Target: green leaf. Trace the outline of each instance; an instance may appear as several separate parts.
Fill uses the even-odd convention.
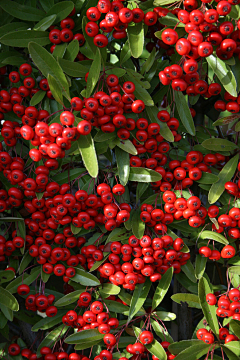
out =
[[[126,74],[126,70],[121,68],[116,67],[116,69],[114,66],[114,69],[111,65],[111,68],[105,71],[106,73],[106,74],[110,75],[113,74],[117,76],[119,78],[120,78]]]
[[[10,321],[13,321],[13,311],[2,304],[0,304],[0,308],[5,317]]]
[[[90,68],[88,77],[87,81],[86,96],[84,97],[90,97],[90,94],[91,96],[93,90],[99,79],[100,72],[101,68],[101,54],[99,48],[97,48],[97,50],[95,54],[94,59]]]
[[[207,260],[207,258],[206,257],[202,257],[202,256],[198,254],[196,257],[195,268],[195,275],[198,280],[203,276],[205,271]]]
[[[203,184],[212,184],[218,181],[219,180],[218,176],[210,173],[204,172],[203,171],[201,179],[197,180],[198,183]]]
[[[70,293],[64,296],[60,299],[54,303],[54,306],[60,307],[69,305],[78,300],[81,293],[85,291],[85,290],[84,286],[82,290],[77,290]]]
[[[164,138],[165,139],[170,142],[174,142],[174,137],[171,131],[167,125],[166,123],[160,122],[158,118],[157,119],[157,115],[159,111],[157,107],[155,106],[150,106],[152,107],[146,106],[146,111],[150,121],[153,123],[158,123],[160,126],[160,133]]]
[[[156,48],[153,48],[153,49],[150,54],[146,61],[143,65],[141,69],[141,74],[145,74],[144,73],[149,71],[154,63],[156,54]]]
[[[169,346],[169,350],[172,354],[176,355],[180,353],[184,350],[194,345],[202,344],[203,343],[202,340],[195,339],[192,339],[188,340],[184,340],[177,342],[175,342],[170,345]]]
[[[141,239],[143,237],[145,229],[145,223],[141,221],[140,217],[141,211],[139,208],[138,210],[134,211],[131,223],[132,223],[132,230],[134,235],[139,239]]]
[[[162,6],[166,5],[171,4],[175,1],[172,0],[155,0],[153,3],[153,5],[158,6]]]
[[[69,94],[69,90],[68,83],[64,74],[61,68],[53,56],[45,49],[39,45],[33,42],[30,42],[29,46],[28,46],[30,54],[34,63],[46,78],[47,78],[49,74],[54,77],[54,78],[58,84],[62,91],[64,96],[69,99],[70,99]]]
[[[61,89],[59,85],[53,76],[49,74],[47,78],[50,90],[51,91],[53,96],[56,101],[62,105],[63,105],[63,98]]]
[[[208,353],[209,350],[210,352],[209,348],[211,348],[211,344],[209,347],[209,344],[206,344],[202,341],[197,344],[187,348],[177,355],[175,359],[178,360],[187,360],[185,359],[191,360],[195,360]]]
[[[172,279],[173,273],[173,267],[170,267],[165,273],[162,277],[156,289],[153,297],[152,306],[152,310],[154,310],[161,302],[166,294],[168,290]]]
[[[229,268],[229,271],[230,273],[240,275],[240,266],[233,266]]]
[[[156,313],[158,317],[159,318],[163,321],[172,321],[176,319],[176,314],[170,312],[164,311],[157,311]]]
[[[108,283],[104,283],[106,284],[103,284],[101,288],[99,289],[100,293],[106,294],[109,295],[118,295],[120,291],[121,290],[119,286],[112,284]]]
[[[41,268],[41,279],[44,283],[48,283],[47,282],[49,279],[51,275],[52,274],[48,274],[43,271],[43,265]]]
[[[211,186],[208,196],[208,200],[210,204],[214,204],[219,198],[221,196],[225,189],[225,182],[230,181],[236,170],[238,163],[239,156],[237,154],[226,163],[220,172],[218,176],[219,180]]]
[[[240,337],[240,324],[238,320],[234,320],[232,318],[229,324],[230,328],[230,329],[233,333],[235,335],[238,337]]]
[[[187,303],[189,307],[198,308],[196,309],[201,309],[201,306],[199,302],[198,296],[193,294],[187,293],[178,293],[171,296],[171,299],[179,304],[183,303]]]
[[[48,29],[54,22],[57,16],[55,15],[57,14],[53,14],[53,15],[48,16],[44,18],[40,21],[34,26],[33,30],[44,31]]]
[[[74,7],[74,3],[71,1],[61,1],[61,2],[54,5],[53,5],[47,13],[46,15],[47,17],[52,15],[56,14],[57,16],[54,22],[55,25],[65,18],[70,14]]]
[[[63,183],[69,182],[78,178],[79,176],[85,172],[86,172],[86,169],[84,168],[76,168],[68,171],[69,170],[62,172],[64,173],[57,174],[53,176],[52,175],[52,180],[57,182],[60,185],[65,184]]]
[[[174,91],[174,97],[177,109],[178,112],[182,123],[185,128],[189,134],[195,136],[196,133],[193,119],[191,114],[185,97],[181,91]]]
[[[22,22],[13,22],[9,23],[0,27],[0,38],[4,35],[11,32],[16,31],[23,30],[27,30],[29,28],[29,24]],[[7,57],[6,54],[7,52],[4,51],[5,57]]]
[[[151,286],[151,282],[149,278],[146,278],[146,279],[145,283],[139,284],[137,284],[133,293],[130,305],[128,320],[128,324],[130,321],[133,317],[141,308],[146,300],[147,297]]]
[[[30,30],[21,30],[12,32],[6,34],[0,38],[0,43],[10,46],[15,47],[28,47],[29,43],[29,42],[33,41],[38,44],[44,46],[50,43],[49,36],[47,32]]]
[[[233,73],[228,65],[225,64],[225,62],[214,55],[209,55],[206,59],[208,63],[212,69],[214,73],[218,78],[225,89],[225,90],[229,92],[231,96],[237,97],[237,93],[236,88],[237,87],[236,80]]]
[[[152,98],[148,91],[144,87],[144,83],[132,75],[132,72],[131,74],[128,68],[127,70],[127,75],[124,76],[124,80],[127,81],[131,81],[133,82],[135,86],[135,90],[134,93],[137,99],[144,101],[144,102],[147,108],[148,107],[154,106],[154,103]]]
[[[0,0],[0,8],[1,8],[9,14],[18,19],[29,21],[40,21],[45,15],[45,13],[35,7],[32,7],[20,4],[18,2],[6,0]]]
[[[75,40],[71,41],[67,47],[64,57],[64,59],[68,60],[69,61],[73,62],[78,54],[79,50],[79,43],[77,39],[73,39]]]
[[[162,23],[164,25],[171,26],[175,27],[177,25],[179,27],[184,27],[185,25],[183,23],[179,22],[179,20],[176,16],[169,12],[167,15],[161,18],[160,23]]]
[[[27,251],[24,255],[21,261],[18,271],[19,274],[23,274],[22,273],[27,267],[31,262],[33,259],[33,258],[29,253],[29,251]]]
[[[138,155],[137,150],[130,140],[120,140],[118,144],[116,145],[120,148],[126,152],[131,154],[132,155]]]
[[[62,58],[64,55],[66,51],[67,47],[67,43],[61,43],[63,44],[56,45],[52,54],[53,57],[57,60],[58,58]]]
[[[206,295],[210,293],[212,293],[210,286],[206,278],[202,277],[199,281],[198,288],[199,300],[205,317],[210,327],[215,334],[216,335],[218,335],[219,331],[219,327],[217,318],[216,313],[216,308],[215,306],[211,306],[207,303],[206,299]]]
[[[206,230],[202,232],[200,236],[201,239],[208,239],[216,241],[222,244],[227,245],[229,243],[227,239],[222,235],[218,233],[213,231],[208,231]]]
[[[98,329],[87,329],[89,330],[84,330],[80,332],[78,332],[67,337],[64,342],[68,344],[76,344],[81,343],[87,341],[97,341],[103,339],[104,335],[104,334],[99,333]]]
[[[7,290],[1,287],[0,288],[0,294],[1,292],[0,300],[0,304],[4,305],[8,308],[14,311],[18,311],[19,309],[19,305],[15,297]]]
[[[136,193],[136,203],[138,203],[138,201],[139,201],[141,197],[147,189],[149,185],[148,183],[138,183]]]
[[[220,152],[228,151],[232,151],[237,148],[238,148],[238,146],[232,142],[224,139],[218,138],[211,138],[204,140],[201,145],[205,148],[209,150],[217,152],[222,151]]]
[[[62,316],[66,314],[66,310],[61,310],[53,317],[46,317],[37,322],[30,330],[34,332],[40,330],[46,330],[50,329],[54,326],[60,323],[62,323]]]
[[[117,163],[119,178],[120,183],[124,186],[127,184],[130,171],[130,167],[129,154],[118,147],[116,147],[115,150],[115,154]]]
[[[61,325],[50,332],[44,339],[39,346],[37,350],[37,357],[41,357],[40,351],[42,347],[53,347],[56,341],[61,339],[67,331],[68,329],[69,328],[65,325],[63,324]]]
[[[15,275],[14,271],[8,270],[1,270],[0,273],[0,283],[3,283],[11,281],[13,278],[14,280]]]
[[[151,320],[151,324],[156,334],[160,337],[162,341],[167,341],[171,343],[173,343],[173,340],[169,333],[168,333],[167,329],[165,329],[156,321],[152,319]]]
[[[192,264],[190,260],[188,260],[186,264],[182,266],[181,267],[182,270],[186,275],[192,282],[197,282],[195,275],[195,272]]]
[[[131,52],[129,46],[129,41],[126,41],[123,46],[120,53],[120,65],[121,65],[128,60],[131,56]]]
[[[77,140],[78,148],[85,166],[88,172],[91,177],[96,178],[98,174],[99,169],[98,168],[98,162],[96,153],[93,140],[91,134],[87,134],[89,135],[83,135]]]
[[[162,179],[162,175],[153,170],[145,168],[137,167],[131,167],[130,170],[129,179],[130,181],[145,182],[147,183],[152,182],[156,182]]]
[[[144,32],[143,23],[141,22],[131,26],[128,26],[127,31],[128,36],[129,46],[131,53],[134,58],[139,58],[143,51],[144,39]]]
[[[94,137],[94,141],[97,142],[105,142],[109,140],[115,139],[117,136],[116,132],[110,133],[105,133],[101,130],[99,131],[98,131],[96,135]]]
[[[100,283],[98,279],[93,275],[81,269],[75,268],[76,272],[75,276],[70,279],[75,282],[79,282],[81,285],[90,286],[96,286],[100,285]]]
[[[106,304],[110,312],[113,312],[122,314],[127,315],[129,314],[129,307],[121,303],[115,301],[109,300],[105,300],[105,304]],[[119,297],[121,298],[120,295]],[[127,303],[126,300],[125,302]]]
[[[144,345],[151,354],[156,356],[159,359],[163,360],[167,360],[167,355],[165,351],[161,345],[158,341],[154,339],[151,344],[147,345]],[[136,337],[138,337],[142,331],[141,330],[141,329],[134,326],[133,328],[136,335]]]
[[[40,103],[43,99],[46,94],[46,92],[42,90],[39,90],[38,92],[34,94],[30,101],[30,105],[33,106],[34,106]]]
[[[7,285],[6,290],[8,290],[11,294],[17,292],[17,290],[18,286],[22,284],[24,281],[24,284],[30,285],[33,281],[37,279],[41,272],[41,268],[42,267],[38,266],[34,268],[33,268],[30,274],[24,274],[15,279],[10,283]]]
[[[222,347],[225,348],[226,348],[236,355],[238,358],[239,360],[240,352],[240,341],[233,341],[229,343],[228,343]]]
[[[234,121],[240,118],[240,115],[238,114],[233,114],[231,115],[222,117],[215,121],[212,125],[214,126],[221,125],[225,125],[229,124]]]

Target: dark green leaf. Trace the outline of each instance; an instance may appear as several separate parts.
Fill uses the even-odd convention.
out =
[[[144,345],[151,354],[156,356],[159,359],[163,360],[167,360],[167,355],[165,351],[161,345],[158,341],[154,339],[152,343],[148,345]],[[137,338],[140,335],[141,331],[142,330],[134,326],[133,328],[136,335]]]
[[[34,106],[40,103],[43,99],[46,94],[46,92],[42,90],[39,90],[38,92],[34,94],[30,101],[30,105],[33,106]]]
[[[82,136],[77,140],[79,151],[82,157],[85,166],[90,176],[94,178],[96,178],[98,174],[98,162],[93,140],[90,133],[89,135],[84,135]]]
[[[40,359],[41,356],[40,351],[42,347],[53,347],[56,341],[61,339],[62,335],[63,337],[64,335],[68,329],[69,328],[65,325],[63,324],[61,325],[50,332],[44,339],[39,346],[37,350],[37,355]]]
[[[30,285],[31,283],[37,279],[41,272],[41,268],[42,267],[38,266],[33,269],[32,270],[30,274],[24,274],[15,279],[10,283],[7,285],[6,290],[7,290],[12,294],[16,292],[17,292],[17,290],[18,286],[24,282],[24,284]]]
[[[131,52],[129,47],[129,43],[127,40],[124,44],[120,53],[120,65],[121,65],[128,60],[131,56]]]
[[[18,311],[19,309],[19,305],[15,297],[7,290],[1,287],[0,288],[0,294],[1,292],[0,300],[0,304],[4,305],[8,308],[14,311]]]
[[[206,354],[211,350],[208,349],[212,346],[208,344],[206,344],[202,341],[197,344],[187,348],[177,355],[175,359],[178,360],[187,360],[185,359],[191,360],[195,360]]]
[[[180,20],[174,15],[170,12],[166,15],[167,16],[162,17],[160,22],[165,25],[170,26],[176,27],[174,26],[178,25],[178,27],[182,27],[186,26],[182,23],[178,21]]]
[[[152,319],[151,320],[151,324],[156,334],[160,337],[162,341],[169,341],[167,342],[173,343],[173,339],[172,338],[168,332],[166,328],[165,330],[163,326],[162,326],[156,321]]]
[[[13,271],[9,270],[1,270],[0,273],[0,283],[3,283],[11,281],[13,278],[14,280],[15,274]]]
[[[63,98],[61,89],[59,85],[53,76],[49,74],[47,78],[50,90],[51,91],[53,96],[56,101],[62,105],[63,105]]]
[[[152,306],[152,310],[154,310],[161,302],[166,294],[168,290],[172,279],[173,273],[173,267],[170,267],[165,273],[162,277],[156,289],[153,297]]]
[[[146,61],[143,65],[141,69],[141,74],[145,74],[144,73],[149,71],[154,63],[155,59],[156,52],[156,48],[154,47]]]
[[[201,309],[201,306],[199,302],[198,296],[193,294],[187,293],[179,293],[171,296],[171,299],[179,304],[183,303],[187,303],[189,307],[198,308],[196,309]]]
[[[210,327],[215,334],[216,335],[218,335],[219,331],[219,327],[217,318],[216,313],[216,308],[215,306],[211,306],[207,303],[206,299],[206,295],[210,293],[212,293],[210,286],[206,278],[202,277],[199,281],[198,287],[199,299],[204,315]]]
[[[14,1],[4,0],[0,0],[0,7],[5,11],[14,17],[18,19],[29,21],[39,21],[45,16],[44,12],[34,7],[27,6]]]
[[[236,170],[238,163],[239,156],[237,155],[236,155],[228,161],[224,166],[218,175],[219,179],[217,182],[212,185],[208,195],[208,200],[210,204],[214,204],[219,198],[221,196],[225,189],[225,182],[230,181]]]
[[[64,57],[64,59],[68,60],[69,61],[73,62],[78,54],[79,50],[79,43],[77,39],[73,39],[75,40],[71,41],[67,47]]]
[[[128,40],[131,53],[134,58],[139,58],[143,51],[144,39],[144,31],[143,24],[142,22],[127,27]]]
[[[77,290],[70,293],[64,296],[60,299],[54,303],[54,306],[60,307],[69,305],[78,300],[81,293],[85,291],[85,290],[84,286],[82,290]]]
[[[209,56],[205,58],[212,69],[214,73],[218,78],[225,89],[227,91],[233,96],[235,97],[237,96],[236,87],[236,80],[233,73],[228,65],[226,65],[224,61],[212,54],[212,55]]]
[[[207,260],[207,258],[206,257],[202,257],[202,256],[198,254],[196,257],[195,268],[195,275],[198,280],[203,276],[205,271]]]
[[[189,340],[185,340],[173,343],[170,345],[169,346],[169,350],[172,354],[176,355],[180,353],[184,350],[194,345],[202,344],[202,340],[195,339],[191,339]]]
[[[109,140],[115,139],[117,136],[116,132],[110,133],[104,133],[104,132],[100,130],[101,131],[98,131],[94,138],[94,141],[97,142],[105,142]]]
[[[177,109],[178,112],[182,123],[185,128],[189,134],[195,136],[196,132],[195,133],[195,128],[192,116],[190,112],[189,107],[188,105],[185,97],[181,91],[174,91],[174,97]]]
[[[33,61],[35,64],[46,78],[47,78],[49,74],[54,77],[59,86],[62,90],[64,96],[66,96],[69,100],[69,89],[67,81],[65,76],[61,68],[53,56],[45,49],[41,46],[33,42],[31,42],[28,47],[31,56]]]
[[[58,310],[58,314],[53,317],[50,317],[44,318],[37,322],[30,330],[34,332],[40,330],[46,330],[50,329],[54,326],[60,323],[62,323],[62,316],[66,314],[66,310]]]
[[[27,267],[33,259],[33,257],[29,254],[28,250],[24,255],[21,261],[18,271],[19,274],[23,274],[22,273]]]
[[[97,50],[95,54],[94,59],[90,68],[88,78],[87,80],[86,97],[90,97],[90,94],[91,96],[93,90],[99,79],[100,72],[101,68],[101,54],[99,48],[97,48]]]
[[[124,186],[127,184],[130,171],[130,165],[129,158],[129,154],[118,147],[116,147],[115,150],[116,159],[117,163],[119,178],[120,183]]]
[[[139,210],[135,210],[137,211],[134,211],[131,223],[132,223],[132,230],[134,235],[139,239],[141,239],[143,237],[145,229],[145,223],[141,221],[140,216],[141,211]]]
[[[115,301],[109,300],[105,300],[105,304],[106,304],[110,312],[114,312],[126,315],[130,314],[129,313],[129,307],[121,303]]]
[[[152,107],[147,106],[146,109],[149,119],[152,123],[158,123],[160,126],[160,133],[167,141],[172,142],[174,141],[174,137],[171,131],[167,125],[168,124],[159,121],[157,117],[157,115],[159,111],[157,107],[155,106],[150,106]]]
[[[218,152],[221,151],[221,152],[228,151],[232,151],[237,148],[238,148],[238,146],[232,142],[224,139],[218,138],[211,138],[204,140],[201,145],[205,148],[209,150]]]
[[[98,279],[93,275],[81,269],[75,268],[76,272],[75,276],[70,279],[75,282],[79,282],[81,285],[90,286],[96,286],[100,285],[100,283]]]
[[[235,335],[239,338],[240,336],[240,324],[238,320],[234,320],[232,319],[229,324],[230,328],[230,329],[233,333]]]
[[[10,46],[15,47],[28,47],[29,42],[33,41],[38,44],[44,46],[50,43],[49,36],[47,32],[30,30],[21,30],[12,32],[6,34],[0,38],[0,43]]]
[[[147,189],[149,185],[148,183],[138,183],[136,193],[136,202],[137,204],[139,200],[144,193]]]
[[[47,13],[46,16],[50,16],[56,14],[57,16],[54,22],[55,25],[65,18],[70,14],[74,7],[74,3],[71,1],[62,1],[58,3],[54,5],[53,5]]]
[[[27,30],[29,27],[29,25],[23,22],[13,22],[9,23],[0,27],[0,38],[4,35],[11,32],[16,31],[23,30]],[[6,53],[9,53],[8,52],[4,52],[6,58],[7,57]]]
[[[197,281],[195,276],[195,272],[192,264],[190,260],[188,260],[186,264],[182,266],[181,267],[182,270],[186,275],[192,282],[196,282]]]
[[[62,58],[63,58],[64,55],[66,51],[67,47],[67,43],[61,43],[63,44],[56,45],[52,54],[52,57],[53,55],[55,59]]]
[[[69,182],[76,179],[82,174],[87,171],[86,170],[85,168],[74,168],[76,169],[72,169],[62,172],[64,173],[57,174],[52,177],[52,180],[57,182],[60,185],[65,184],[63,183]]]
[[[56,18],[56,14],[54,14],[49,16],[48,16],[44,18],[40,21],[34,26],[33,30],[44,31],[48,29],[54,22]]]
[[[153,170],[145,168],[131,167],[130,169],[129,180],[131,181],[144,182],[148,183],[151,182],[156,182],[162,179],[161,174],[160,174]]]
[[[145,283],[139,284],[137,284],[133,293],[130,305],[128,320],[128,324],[130,321],[133,317],[141,308],[146,300],[147,297],[151,286],[151,282],[149,278],[146,278],[146,279]]]
[[[104,335],[100,333],[99,333],[98,329],[90,329],[88,330],[84,330],[80,332],[78,332],[69,336],[65,339],[65,343],[70,344],[74,344],[81,343],[87,341],[95,341],[103,339]]]

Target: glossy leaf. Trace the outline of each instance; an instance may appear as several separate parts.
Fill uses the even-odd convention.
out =
[[[210,327],[215,334],[216,336],[219,332],[219,327],[217,318],[216,313],[216,308],[215,306],[211,306],[207,303],[206,299],[206,295],[212,292],[208,282],[203,276],[199,281],[198,287],[199,297],[200,304],[205,317]]]
[[[73,62],[65,59],[59,58],[58,57],[58,61],[63,71],[68,75],[73,77],[80,78],[85,77],[86,73],[90,70],[89,69],[78,62]]]
[[[239,360],[240,354],[240,341],[233,341],[229,343],[225,345],[224,344],[224,348],[226,348],[235,354],[238,358]]]
[[[130,140],[120,140],[117,144],[117,146],[126,152],[133,155],[137,155],[137,150]]]
[[[154,294],[152,304],[152,310],[154,310],[160,304],[167,292],[169,288],[170,284],[172,280],[173,272],[173,267],[170,267],[164,274],[159,282]]]
[[[202,176],[201,179],[197,180],[198,183],[203,184],[212,184],[218,181],[219,180],[218,176],[210,173],[204,172],[202,172]]]
[[[10,46],[15,47],[28,47],[29,42],[33,41],[39,45],[45,46],[46,45],[50,43],[49,36],[47,32],[30,30],[18,30],[20,31],[16,31],[8,33],[4,35],[0,38],[0,43]]]
[[[45,49],[41,46],[37,44],[34,42],[30,42],[29,46],[28,46],[31,57],[35,64],[45,77],[47,78],[49,74],[54,77],[54,78],[61,89],[63,93],[63,95],[69,99],[69,89],[67,81],[65,76],[61,68],[53,56]]]
[[[46,94],[46,92],[42,90],[39,90],[38,92],[34,94],[30,101],[30,105],[33,106],[34,106],[40,103],[43,99]]]
[[[201,239],[210,239],[218,242],[222,244],[226,245],[228,244],[228,240],[222,235],[216,232],[212,231],[211,231],[206,230],[202,232],[200,236]]]
[[[52,178],[52,180],[57,182],[60,185],[65,184],[63,183],[69,182],[76,179],[82,174],[87,171],[86,170],[85,168],[76,168],[74,169],[70,169],[69,171],[67,170],[62,173],[55,175]]]
[[[84,330],[80,332],[78,332],[69,336],[65,339],[65,343],[70,344],[75,344],[80,343],[86,341],[94,341],[103,339],[104,335],[100,333],[99,333],[98,329],[90,329],[88,330]]]
[[[75,40],[71,41],[67,47],[64,57],[64,59],[68,60],[72,62],[74,61],[79,52],[79,43],[77,39],[73,39]]]
[[[54,14],[49,16],[48,16],[44,18],[40,21],[34,26],[33,30],[44,31],[48,29],[54,22],[57,16],[58,15]]]
[[[118,295],[121,289],[119,286],[112,284],[108,283],[104,283],[106,284],[103,284],[101,288],[99,290],[101,293],[109,295]]]
[[[0,294],[1,292],[0,300],[0,304],[1,304],[14,311],[18,311],[19,310],[19,306],[18,302],[14,296],[7,290],[1,287],[0,288]]]
[[[75,276],[70,279],[75,282],[79,282],[81,285],[90,286],[96,286],[100,285],[100,283],[98,279],[93,275],[78,268],[75,268],[76,272]]]
[[[191,114],[185,97],[181,91],[174,91],[174,97],[177,109],[178,112],[182,123],[186,130],[189,134],[195,136],[196,131],[195,130],[194,122]]]
[[[173,339],[172,338],[168,332],[167,329],[164,329],[163,326],[160,325],[159,322],[155,321],[156,320],[151,319],[151,324],[156,334],[160,337],[162,341],[169,341],[167,342],[173,343]]]
[[[179,304],[186,303],[187,303],[189,307],[198,308],[196,309],[201,309],[201,306],[199,302],[198,296],[194,294],[186,293],[178,293],[171,296],[171,299]]]
[[[144,32],[143,23],[141,22],[131,26],[128,26],[127,31],[128,36],[129,46],[131,53],[134,58],[139,58],[143,51],[144,39]]]
[[[186,349],[192,346],[193,346],[204,343],[202,341],[202,340],[195,339],[192,339],[188,340],[184,340],[170,344],[169,346],[169,350],[172,354],[176,355],[180,353]]]
[[[201,145],[205,148],[209,150],[218,152],[219,151],[223,152],[226,151],[232,151],[237,148],[238,148],[238,146],[232,142],[224,139],[218,138],[211,138],[204,140]]]
[[[203,276],[205,271],[207,260],[207,258],[206,257],[202,257],[202,256],[198,254],[196,257],[195,268],[195,275],[198,280]]]
[[[70,14],[74,7],[74,3],[71,1],[62,1],[52,6],[47,13],[46,16],[50,16],[56,14],[57,16],[54,22],[55,25],[65,18]]]
[[[56,101],[62,105],[63,105],[63,98],[61,89],[54,77],[49,74],[47,78],[50,90],[51,91],[53,96]]]
[[[42,330],[46,330],[50,329],[54,326],[60,323],[62,323],[62,318],[66,313],[66,311],[65,310],[61,310],[53,317],[47,317],[42,319],[35,324],[34,325],[31,329],[31,331],[35,332],[41,329]]]
[[[178,360],[187,360],[185,359],[191,360],[195,360],[208,353],[210,347],[209,344],[205,344],[202,340],[201,343],[199,343],[188,348],[184,350],[177,355],[175,359]]]
[[[164,311],[157,311],[156,313],[158,317],[159,318],[163,321],[172,321],[176,319],[176,314],[170,312]]]
[[[137,284],[133,293],[132,298],[130,305],[128,321],[128,324],[133,317],[141,308],[146,300],[147,297],[151,286],[151,282],[149,278],[146,278],[146,279],[145,283],[139,284]]]
[[[90,97],[90,96],[96,85],[99,79],[100,72],[101,68],[101,54],[99,48],[97,48],[94,58],[94,59],[90,68],[89,73],[87,80],[86,97]]]
[[[159,359],[163,360],[167,360],[167,355],[165,351],[161,345],[158,341],[154,339],[151,344],[148,345],[144,345],[151,354],[156,356]],[[136,335],[138,337],[142,330],[134,326],[133,328]]]
[[[141,239],[143,237],[145,229],[145,223],[141,221],[140,216],[141,211],[140,210],[136,210],[133,215],[131,223],[132,223],[132,230],[134,235],[139,239]]]
[[[77,290],[70,293],[64,296],[60,299],[55,302],[54,305],[55,306],[59,307],[66,306],[75,302],[79,299],[80,294],[85,291],[85,288],[83,286],[82,290]]]
[[[64,335],[68,329],[68,328],[66,325],[62,324],[61,325],[53,330],[49,333],[48,334],[40,344],[37,350],[37,356],[40,357],[41,357],[40,351],[42,347],[53,347],[55,342],[58,340],[60,340]]]
[[[212,55],[209,56],[205,58],[213,71],[216,75],[227,92],[228,92],[233,96],[237,97],[236,86],[236,80],[233,73],[228,65],[226,65],[224,61],[212,54]]]
[[[124,186],[127,184],[130,171],[130,167],[129,154],[118,147],[116,147],[115,150],[115,154],[117,163],[119,178],[120,183]]]
[[[129,179],[130,181],[145,182],[149,183],[150,182],[156,182],[160,180],[161,180],[162,176],[157,172],[153,170],[145,168],[137,167],[131,167],[130,170]]]
[[[236,170],[238,163],[238,155],[236,155],[228,161],[224,166],[220,172],[218,176],[219,180],[211,186],[208,196],[208,200],[210,204],[214,204],[219,198],[221,196],[225,189],[225,182],[230,181]]]
[[[232,318],[229,324],[230,328],[230,329],[234,335],[236,335],[238,338],[240,335],[240,325],[238,320],[234,320]]]
[[[29,21],[39,21],[45,16],[44,12],[35,7],[28,6],[14,1],[4,0],[0,0],[0,7],[9,14],[18,19]]]
[[[98,162],[93,140],[90,133],[89,135],[79,136],[81,137],[77,140],[78,146],[78,148],[83,160],[85,166],[88,172],[91,177],[96,178],[98,174]]]
[[[195,272],[192,264],[190,260],[188,260],[186,264],[182,266],[181,265],[181,269],[192,282],[197,282],[195,275]]]
[[[164,138],[166,140],[170,142],[172,142],[174,141],[174,137],[171,131],[167,125],[168,124],[159,121],[157,117],[157,115],[159,111],[157,107],[155,106],[150,106],[152,107],[147,106],[146,109],[146,111],[150,121],[153,123],[158,123],[160,126],[160,133]]]
[[[1,270],[0,273],[0,283],[3,283],[11,281],[13,278],[14,280],[15,274],[13,271],[9,270],[5,271],[6,270]]]

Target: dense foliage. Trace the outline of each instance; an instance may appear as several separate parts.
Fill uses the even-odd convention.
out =
[[[240,0],[186,0],[182,1],[164,0],[127,1],[111,0],[0,0],[0,118],[1,122],[0,155],[0,359],[17,360],[128,360],[150,359],[155,360],[240,359],[240,263],[239,259],[240,221],[240,164],[239,160],[240,76]]]

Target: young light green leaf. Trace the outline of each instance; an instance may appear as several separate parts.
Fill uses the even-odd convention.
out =
[[[69,94],[69,88],[67,80],[61,68],[55,59],[46,49],[39,45],[34,42],[30,42],[28,48],[33,61],[38,68],[46,78],[47,78],[49,74],[54,77],[54,78],[58,84],[62,91],[64,96],[69,99],[70,99]]]
[[[99,48],[97,48],[94,59],[90,68],[88,78],[87,80],[86,97],[90,97],[90,94],[91,96],[93,90],[99,79],[100,72],[101,68],[101,54]]]
[[[94,178],[96,178],[99,170],[98,165],[97,157],[95,149],[93,140],[91,134],[87,134],[89,135],[79,136],[81,137],[77,140],[79,151],[82,157],[85,166],[90,176]]]
[[[225,189],[225,182],[230,181],[236,170],[238,162],[239,157],[238,154],[237,154],[226,163],[220,172],[218,176],[219,180],[211,186],[208,196],[208,200],[210,204],[214,204],[219,198],[221,196]]]
[[[201,239],[210,239],[218,242],[222,244],[227,245],[229,243],[227,239],[222,235],[219,233],[212,231],[211,231],[206,230],[202,232],[200,236]]]
[[[206,299],[206,295],[210,293],[212,293],[210,286],[206,278],[202,277],[199,281],[198,288],[199,297],[199,301],[203,311],[205,317],[209,325],[213,332],[217,335],[219,334],[219,327],[217,318],[216,313],[216,308],[215,306],[211,306],[207,303]]]
[[[178,293],[171,296],[171,299],[179,304],[183,303],[187,303],[189,307],[191,307],[201,309],[201,306],[199,302],[198,296],[193,294],[187,293]]]
[[[146,279],[145,283],[139,284],[137,284],[133,293],[130,305],[128,320],[128,324],[130,321],[133,317],[141,308],[146,300],[147,297],[151,286],[151,282],[149,278],[146,278]]]
[[[49,44],[50,43],[49,36],[47,32],[30,30],[18,30],[20,31],[16,31],[8,33],[4,35],[0,38],[0,43],[10,46],[15,47],[28,47],[29,43],[29,42],[33,41],[39,45],[40,47],[40,45],[44,46]]]
[[[238,148],[238,146],[232,142],[224,139],[218,138],[211,138],[204,140],[201,145],[205,148],[209,150],[218,152],[219,151],[223,152],[226,151],[232,151],[237,148]]]
[[[108,295],[118,295],[120,291],[121,290],[119,286],[113,284],[107,283],[106,283],[99,289],[100,293],[102,293]]]
[[[44,31],[48,29],[54,22],[57,16],[58,15],[54,14],[49,16],[48,16],[44,18],[40,21],[34,26],[33,30]]]
[[[128,36],[129,46],[131,53],[134,58],[139,58],[143,51],[144,39],[144,32],[143,23],[141,22],[131,26],[128,26],[127,31]]]
[[[240,266],[233,266],[229,268],[229,272],[233,274],[240,275]]]
[[[226,65],[224,61],[212,54],[213,55],[211,55],[205,58],[213,71],[216,75],[227,92],[229,92],[232,96],[236,97],[237,96],[236,87],[236,80],[233,73],[228,65]]]
[[[191,114],[185,97],[181,91],[175,91],[174,89],[174,97],[177,109],[178,112],[182,123],[185,128],[189,134],[195,136],[196,133],[192,115]]]
[[[153,297],[152,306],[152,310],[153,310],[160,304],[167,292],[169,288],[170,284],[172,280],[173,272],[173,267],[170,267],[165,273],[160,280]]]
[[[133,167],[131,167],[130,170],[129,179],[130,181],[145,182],[147,183],[152,182],[156,182],[160,180],[161,180],[162,176],[157,172],[153,170],[145,168]]]
[[[170,312],[164,311],[157,311],[156,313],[158,317],[159,318],[163,321],[172,321],[176,319],[176,314]]]
[[[117,163],[119,179],[120,183],[124,186],[127,184],[130,171],[130,167],[129,154],[117,146],[115,149],[115,154]]]

